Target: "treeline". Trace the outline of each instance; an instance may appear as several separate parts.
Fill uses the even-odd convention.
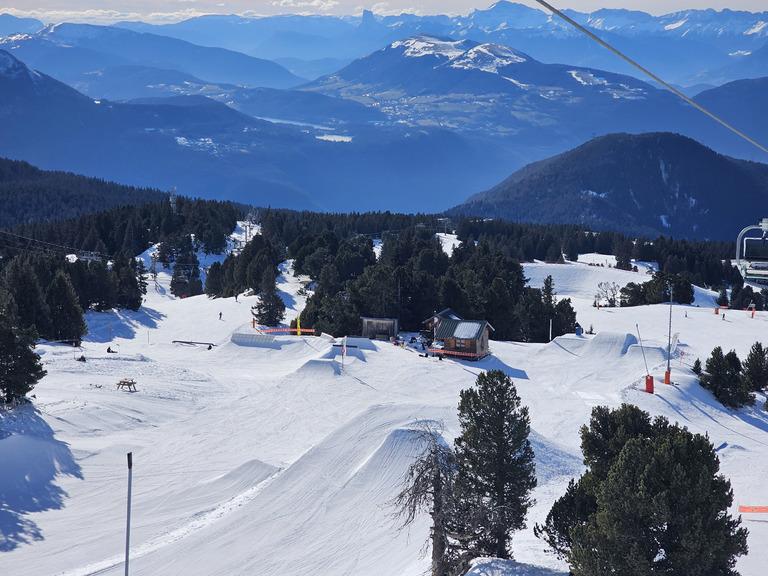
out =
[[[446,230],[450,232],[449,220],[436,215],[392,213],[388,211],[380,212],[320,213],[316,212],[273,209],[266,209],[260,214],[261,234],[276,246],[288,246],[301,236],[316,235],[326,231],[331,232],[337,237],[346,239],[363,236],[385,239],[398,234],[405,229],[417,226],[433,232]]]
[[[386,212],[331,214],[282,210],[265,210],[261,216],[262,232],[275,246],[288,246],[302,235],[316,235],[328,230],[344,240],[362,236],[380,238],[384,241],[408,228],[417,227],[431,232],[454,231],[463,242],[483,242],[491,249],[520,262],[539,260],[554,262],[566,260],[575,261],[580,253],[596,253],[616,256],[618,268],[632,269],[632,260],[658,263],[661,271],[671,275],[687,273],[692,284],[704,287],[730,286],[741,283],[740,273],[729,263],[735,251],[735,244],[731,242],[693,241],[660,236],[654,239],[630,236],[611,231],[594,231],[585,226],[571,225],[551,225],[518,223],[502,220],[489,220],[457,216],[450,219],[439,215],[414,214],[409,215]]]
[[[137,310],[141,304],[143,295],[146,291],[146,270],[134,259],[123,253],[117,254],[109,267],[105,261],[69,260],[60,256],[55,256],[24,252],[8,260],[3,259],[0,271],[0,297],[6,304],[8,317],[13,319],[14,324],[24,329],[33,329],[39,337],[52,341],[62,341],[78,345],[88,330],[82,315],[84,310],[92,309],[101,311],[118,307]]]
[[[679,240],[660,236],[656,239],[636,238],[615,232],[603,231],[594,232],[587,227],[567,225],[544,225],[522,224],[499,220],[484,220],[473,218],[464,218],[457,222],[456,232],[460,239],[485,240],[491,248],[520,261],[541,260],[555,262],[565,259],[575,261],[579,254],[596,253],[616,256],[618,268],[632,269],[632,260],[644,262],[657,262],[661,271],[671,275],[687,273],[692,283],[701,287],[723,286],[741,282],[741,276],[729,262],[735,252],[735,243]]]
[[[150,244],[167,242],[173,253],[177,245],[187,241],[183,238],[193,234],[195,249],[200,249],[208,253],[220,253],[226,249],[228,236],[234,229],[238,220],[244,218],[246,207],[229,202],[224,202],[177,197],[173,206],[168,199],[136,205],[127,205],[70,219],[50,222],[17,225],[6,232],[0,231],[0,254],[10,254],[24,250],[42,250],[64,252],[68,249],[83,252],[94,252],[107,257],[119,252],[135,256],[143,252]]]
[[[159,252],[162,262],[174,268],[172,288],[177,295],[189,295],[203,292],[196,252],[221,253],[227,248],[227,239],[245,213],[244,207],[227,202],[196,200],[178,197],[173,205],[168,199],[136,206],[121,206],[105,211],[61,221],[19,225],[8,231],[0,231],[0,291],[9,303],[9,315],[22,329],[33,328],[41,338],[78,344],[87,330],[82,313],[88,310],[102,311],[114,308],[139,309],[145,293],[149,270],[135,257],[152,244],[160,242]]]
[[[120,185],[115,183],[66,172],[42,170],[22,161],[0,158],[0,205],[4,206],[0,214],[0,229],[7,228],[23,223],[40,222],[76,218],[84,214],[107,210],[120,205],[161,201],[165,194],[157,190]]]
[[[360,316],[395,317],[403,330],[419,331],[434,312],[450,307],[465,318],[488,320],[494,327],[493,337],[497,339],[544,342],[549,338],[549,320],[553,321],[553,337],[574,330],[577,319],[569,299],[558,301],[550,278],[541,289],[527,286],[520,262],[491,249],[487,243],[462,243],[448,256],[432,231],[425,227],[415,226],[385,240],[379,258],[375,257],[372,240],[366,238],[340,239],[331,231],[301,236],[288,246],[288,256],[293,259],[296,273],[309,275],[315,284],[314,293],[301,315],[301,324],[334,334],[354,334],[360,331]]]

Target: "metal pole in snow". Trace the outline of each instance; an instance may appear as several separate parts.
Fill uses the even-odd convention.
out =
[[[127,504],[127,517],[126,540],[125,565],[125,576],[129,576],[129,558],[130,536],[130,526],[131,504],[131,495],[132,473],[132,452],[127,453],[128,471],[128,481]]]
[[[649,373],[649,372],[643,346],[638,324],[636,324],[636,330],[637,328],[639,342],[641,347],[641,351],[643,356],[644,362],[646,369],[646,374],[648,377]]]
[[[670,362],[671,356],[671,335],[672,313],[673,290],[673,286],[674,285],[670,284],[670,294],[669,317],[669,328],[668,339],[667,362],[667,370],[665,374],[665,384],[670,384],[671,372]]]

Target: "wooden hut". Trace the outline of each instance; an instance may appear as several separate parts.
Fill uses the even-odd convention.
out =
[[[362,323],[362,336],[366,338],[375,339],[388,340],[393,337],[396,338],[399,332],[398,319],[394,318],[361,317]]]
[[[469,320],[458,320],[444,317],[435,330],[435,340],[443,341],[443,349],[436,351],[443,354],[472,359],[479,359],[490,354],[489,335],[494,329],[487,321]]]

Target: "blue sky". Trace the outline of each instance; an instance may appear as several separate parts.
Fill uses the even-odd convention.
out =
[[[9,13],[16,16],[35,17],[47,23],[64,21],[77,22],[108,23],[120,20],[138,20],[164,22],[177,21],[204,14],[221,14],[266,15],[300,13],[304,14],[359,15],[364,8],[379,14],[394,14],[405,12],[424,14],[455,13],[465,14],[475,9],[487,9],[494,0],[393,0],[363,4],[355,0],[71,0],[0,0],[0,13]],[[766,0],[548,0],[557,9],[570,9],[589,13],[600,8],[625,8],[660,15],[683,10],[712,8],[761,12],[768,9]],[[523,4],[538,7],[535,0],[520,0]]]

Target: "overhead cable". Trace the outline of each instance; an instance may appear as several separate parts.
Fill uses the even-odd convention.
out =
[[[550,5],[544,0],[534,0],[571,25],[603,46],[684,100],[756,147],[768,154],[768,149],[726,122],[666,82],[600,38],[592,32],[576,22],[559,10]]]

